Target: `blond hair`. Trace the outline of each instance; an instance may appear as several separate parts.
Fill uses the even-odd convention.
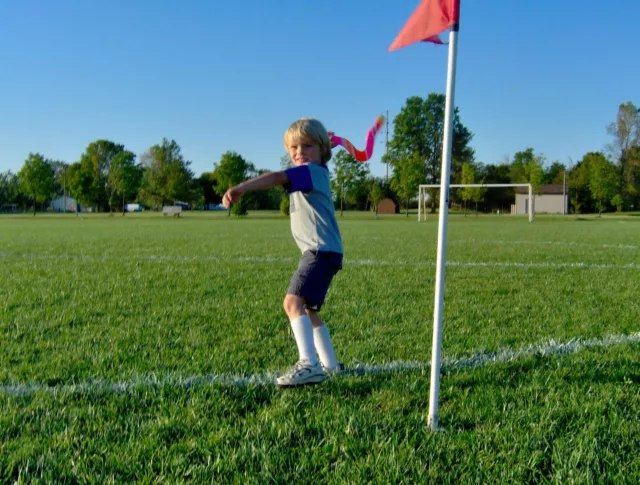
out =
[[[321,122],[313,118],[301,118],[290,125],[284,135],[284,144],[285,148],[288,152],[290,146],[295,142],[311,142],[316,144],[320,147],[321,157],[321,162],[325,165],[331,158],[331,152],[329,136],[326,129]]]

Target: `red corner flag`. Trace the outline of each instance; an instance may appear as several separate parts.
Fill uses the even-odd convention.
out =
[[[438,34],[448,29],[453,25],[459,23],[460,5],[460,0],[423,0],[406,23],[388,50],[392,51],[420,41],[432,42],[442,44]]]

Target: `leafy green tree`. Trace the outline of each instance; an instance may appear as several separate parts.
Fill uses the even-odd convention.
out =
[[[247,193],[241,198],[246,201],[246,206],[248,210],[279,210],[281,203],[281,197],[284,192],[283,187],[274,187],[269,189]],[[252,177],[262,175],[271,171],[264,169],[259,169],[254,173],[250,174]]]
[[[589,188],[593,197],[596,202],[598,210],[600,215],[616,194],[618,185],[618,176],[616,168],[611,162],[601,155],[592,159],[589,171]]]
[[[19,177],[9,170],[4,172],[0,173],[0,205],[17,203],[18,197],[20,193]]]
[[[478,164],[476,167],[476,180],[483,180],[483,183],[490,184],[511,183],[510,172],[510,165],[508,159],[505,163],[495,164]],[[510,207],[514,199],[514,191],[510,188],[496,188],[486,192],[484,197],[485,205],[490,210],[499,209],[501,210],[506,207]]]
[[[124,216],[126,212],[126,200],[134,195],[139,191],[142,181],[144,171],[142,165],[135,165],[135,154],[126,149],[118,154],[112,159],[109,170],[107,185],[109,192],[109,204],[112,209],[114,208],[114,198],[119,195],[122,199],[122,215]]]
[[[68,190],[80,205],[91,205],[93,201],[93,181],[94,179],[91,168],[88,163],[77,162],[70,165],[67,170],[67,176]]]
[[[640,145],[640,113],[637,107],[631,101],[620,105],[616,121],[611,123],[607,127],[607,132],[614,137],[614,141],[607,147],[616,162],[621,165],[631,149]]]
[[[401,163],[413,163],[413,156],[418,157],[424,164],[422,183],[438,184],[441,180],[442,146],[444,133],[445,103],[446,98],[444,94],[431,93],[426,100],[418,96],[409,97],[399,113],[394,120],[394,131],[393,136],[389,143],[389,151],[385,161],[392,164],[395,171]],[[454,110],[451,176],[454,181],[458,178],[463,162],[470,162],[474,160],[474,151],[469,145],[473,135],[461,122],[458,107]],[[435,197],[432,196],[432,212],[435,212]]]
[[[215,189],[217,193],[221,196],[230,188],[250,178],[255,172],[255,168],[253,164],[247,161],[240,155],[233,151],[227,151],[222,156],[219,163],[214,163],[214,173],[218,182]],[[238,211],[246,211],[246,202],[239,205]],[[230,207],[228,215],[232,213]]]
[[[205,204],[205,196],[203,188],[201,184],[202,180],[198,177],[193,179],[192,178],[193,196],[192,198],[193,202],[193,209],[199,208],[201,210],[206,209]]]
[[[60,195],[64,196],[65,192],[68,188],[67,179],[67,172],[68,164],[63,161],[59,160],[51,160],[50,163],[52,167],[54,174],[54,179],[52,195],[56,197]]]
[[[284,193],[279,206],[280,212],[284,215],[288,217],[290,214],[290,200],[288,194]]]
[[[83,167],[83,175],[87,183],[86,177],[90,174],[91,178],[91,186],[89,191],[83,191],[83,196],[89,204],[97,206],[97,211],[100,212],[108,199],[108,191],[107,184],[110,167],[112,161],[118,154],[124,150],[124,146],[108,140],[101,139],[89,144],[84,152],[81,156],[80,163]]]
[[[593,200],[589,185],[589,181],[591,176],[591,167],[596,159],[605,157],[601,152],[588,152],[569,172],[568,177],[570,204],[576,214],[581,213],[585,213],[594,211],[596,206]]]
[[[202,193],[202,203],[207,211],[211,204],[219,204],[221,201],[221,197],[216,193],[215,188],[217,184],[217,179],[213,172],[203,172],[195,181],[196,185]]]
[[[544,184],[563,184],[564,178],[566,171],[566,166],[558,161],[554,161],[548,168],[544,170],[543,181]]]
[[[476,175],[474,167],[468,163],[464,163],[462,167],[461,180],[460,184],[474,184]],[[472,200],[474,195],[474,188],[467,187],[462,189],[462,198],[464,202],[464,214],[466,218],[467,212],[467,201]]]
[[[634,146],[626,153],[624,169],[622,175],[622,186],[623,204],[630,208],[634,208],[640,207],[640,146]]]
[[[462,198],[464,202],[464,215],[467,216],[467,202],[472,200],[475,204],[475,215],[478,216],[478,204],[483,201],[487,192],[487,189],[483,187],[466,187],[462,189]],[[462,165],[461,184],[477,184],[476,166],[472,163],[466,163]],[[479,183],[484,183],[484,179],[483,181]]]
[[[533,151],[533,148],[529,148],[524,151],[515,153],[510,169],[511,183],[531,183],[534,193],[538,193],[544,177],[544,157],[541,155],[536,156]]]
[[[334,165],[334,171],[333,176],[331,180],[331,186],[332,190],[335,195],[336,199],[340,201],[340,215],[343,216],[346,189],[344,184],[348,184],[349,180],[349,176],[345,170]]]
[[[385,194],[385,185],[384,180],[378,177],[371,176],[367,178],[368,198],[374,210],[376,220],[378,217],[378,205],[380,201],[384,198]]]
[[[488,189],[485,187],[478,187],[472,189],[471,198],[475,205],[475,214],[478,218],[478,204],[484,200]],[[484,181],[480,182],[484,184]]]
[[[191,203],[194,197],[192,181],[193,173],[189,168],[191,162],[185,160],[181,153],[181,149],[175,140],[169,140],[164,137],[161,143],[153,146],[141,156],[144,173],[139,197],[150,206],[161,207],[168,201],[181,201]]]
[[[617,213],[618,212],[622,212],[623,200],[622,195],[618,193],[619,194],[615,194],[611,200],[612,206],[613,204],[616,208]]]
[[[619,177],[618,191],[623,199],[623,205],[632,206],[637,206],[640,200],[640,113],[637,107],[631,101],[620,105],[616,121],[608,125],[607,132],[615,139],[607,148],[616,165]]]
[[[416,153],[408,156],[408,158],[395,165],[391,182],[391,186],[401,199],[405,201],[406,215],[408,218],[409,204],[410,198],[416,195],[418,191],[420,183],[424,180],[424,176],[425,166],[421,155]]]
[[[40,154],[29,153],[28,157],[18,175],[20,180],[21,190],[26,194],[33,198],[34,216],[36,215],[37,201],[39,199],[43,201],[50,197],[53,191],[54,173],[51,163]]]
[[[236,216],[245,216],[248,214],[249,204],[249,198],[244,196],[235,203],[230,207],[230,213]],[[249,195],[251,194],[246,194]]]
[[[368,165],[357,161],[350,153],[345,150],[340,150],[332,157],[333,169],[333,176],[331,182],[333,191],[337,196],[340,201],[340,214],[343,215],[344,203],[355,204],[360,198],[366,198],[367,191],[366,180],[369,173],[369,169]]]
[[[533,148],[529,148],[524,151],[518,152],[514,155],[513,159],[509,161],[509,171],[510,183],[523,183],[527,182],[525,172],[525,165],[526,165],[535,160],[535,156]]]

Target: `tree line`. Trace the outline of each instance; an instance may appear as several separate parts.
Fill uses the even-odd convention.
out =
[[[126,149],[124,145],[108,140],[98,140],[90,143],[78,161],[70,164],[30,152],[18,174],[7,171],[0,173],[0,206],[36,211],[46,209],[52,200],[64,194],[72,196],[80,205],[101,212],[125,212],[127,203],[136,202],[150,209],[160,209],[167,204],[181,203],[193,207],[207,208],[220,203],[222,194],[230,187],[267,171],[258,168],[235,151],[227,151],[213,166],[213,170],[195,176],[176,141],[164,139],[139,156]],[[462,124],[458,107],[454,111],[451,183],[531,183],[537,193],[543,184],[566,184],[572,211],[576,213],[631,210],[638,208],[640,201],[640,119],[638,110],[632,102],[620,104],[617,119],[606,128],[613,141],[601,151],[586,153],[581,160],[569,166],[559,161],[548,163],[544,155],[528,147],[499,163],[483,163],[475,160],[475,152],[471,145],[473,133]],[[337,210],[376,210],[381,199],[389,197],[408,212],[415,200],[420,183],[438,184],[440,177],[445,99],[443,94],[431,93],[427,98],[409,97],[393,122],[394,130],[382,160],[392,169],[390,179],[372,176],[368,165],[357,162],[346,150],[337,150],[330,163],[332,186]],[[474,204],[476,211],[508,210],[514,199],[513,189],[464,188],[451,191],[451,205],[466,209],[469,203]],[[282,187],[267,191],[249,194],[231,209],[237,215],[258,209],[280,210],[288,215],[288,198]],[[437,188],[431,191],[430,206],[433,213],[437,207]],[[287,154],[279,160],[282,170],[293,165]]]
[[[542,184],[566,184],[572,213],[588,213],[610,211],[637,210],[640,205],[640,118],[638,108],[630,101],[619,106],[617,119],[605,128],[613,141],[601,151],[586,153],[580,161],[568,165],[556,160],[549,163],[544,155],[528,147],[499,163],[483,163],[475,160],[475,152],[470,145],[473,135],[461,122],[458,108],[454,109],[451,178],[451,184],[470,184],[531,183],[535,193],[540,193]],[[390,184],[398,199],[403,200],[407,209],[420,184],[440,184],[445,95],[432,93],[425,99],[410,96],[394,121],[394,133],[383,161],[394,167]],[[470,201],[484,211],[509,210],[514,200],[514,190],[510,188],[488,190],[483,188],[451,189],[450,203],[464,209]],[[438,190],[429,190],[432,213],[436,210]]]

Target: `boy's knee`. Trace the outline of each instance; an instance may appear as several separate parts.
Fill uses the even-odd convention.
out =
[[[307,314],[310,318],[314,329],[323,326],[324,324],[317,313],[311,309],[305,308],[305,310]]]
[[[283,307],[287,315],[291,319],[293,319],[306,314],[304,307],[304,299],[298,296],[290,294],[287,294],[284,299],[283,303]]]

